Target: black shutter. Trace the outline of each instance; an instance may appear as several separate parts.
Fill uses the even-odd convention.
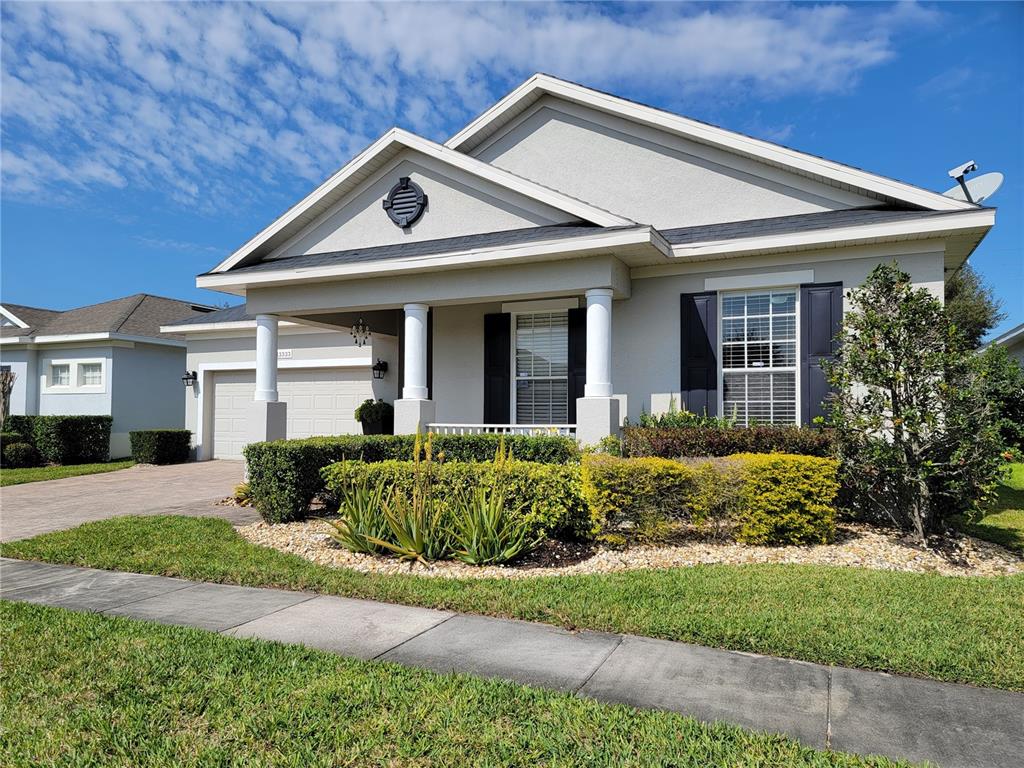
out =
[[[713,292],[681,294],[681,391],[683,402],[678,406],[696,414],[717,415],[718,404],[717,333],[717,293]]]
[[[568,309],[568,423],[572,424],[576,423],[576,399],[584,396],[586,379],[586,308]]]
[[[484,315],[484,408],[483,421],[487,424],[510,424],[511,374],[511,315],[507,313],[495,313]]]
[[[822,363],[834,359],[837,346],[836,336],[839,332],[842,316],[843,288],[842,282],[801,285],[800,339],[801,355],[801,424],[813,424],[814,418],[826,415],[824,403],[832,391],[828,383]]]

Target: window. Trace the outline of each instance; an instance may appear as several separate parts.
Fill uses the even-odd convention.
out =
[[[514,359],[515,383],[513,393],[515,422],[519,424],[565,424],[568,419],[568,312],[563,310],[514,315],[515,327]]]
[[[723,415],[734,418],[741,424],[794,424],[797,418],[796,384],[797,346],[797,295],[794,289],[723,293],[722,298],[722,339]]]
[[[79,381],[79,386],[102,386],[103,382],[103,378],[102,363],[84,363],[80,364],[78,369]]]
[[[63,386],[70,386],[70,364],[53,364],[50,368],[50,387]]]

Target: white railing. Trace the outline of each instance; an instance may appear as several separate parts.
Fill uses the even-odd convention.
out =
[[[549,435],[574,436],[576,431],[576,424],[471,424],[449,423],[431,423],[426,426],[428,431],[438,435],[491,434],[530,435]]]

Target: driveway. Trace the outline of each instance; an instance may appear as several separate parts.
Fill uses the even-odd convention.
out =
[[[244,480],[244,462],[218,460],[166,466],[139,466],[113,472],[10,486],[0,489],[0,542],[31,537],[42,533],[74,527],[86,522],[126,515],[146,515],[169,514],[219,517],[237,525],[257,521],[259,516],[250,508],[216,505],[219,501],[231,495],[233,487]]]

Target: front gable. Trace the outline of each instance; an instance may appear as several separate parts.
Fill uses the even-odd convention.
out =
[[[405,150],[383,169],[369,177],[358,187],[270,254],[269,259],[439,239],[577,221],[577,217],[525,195],[509,190],[456,168],[450,167],[413,150]],[[381,204],[401,178],[408,178],[426,194],[426,204],[421,215],[408,227],[398,226]]]

